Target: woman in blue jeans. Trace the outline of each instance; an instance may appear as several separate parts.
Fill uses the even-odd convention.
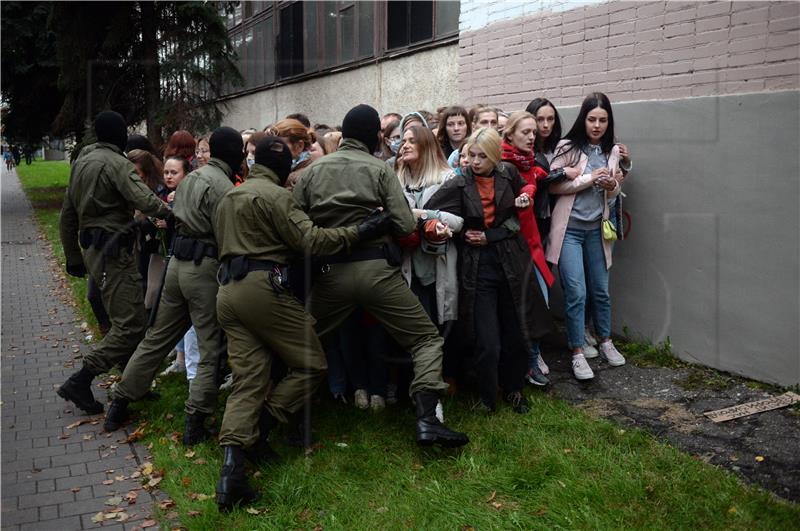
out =
[[[611,306],[608,288],[609,270],[612,264],[611,253],[611,241],[603,236],[603,222],[609,218],[609,205],[620,192],[620,151],[614,140],[614,121],[610,101],[603,93],[593,93],[585,98],[575,123],[557,147],[550,171],[559,168],[578,168],[577,177],[552,184],[549,189],[550,193],[558,196],[552,215],[549,245],[546,254],[547,260],[558,266],[565,298],[568,345],[572,353],[572,366],[575,377],[580,380],[588,380],[595,376],[584,356],[584,328],[587,297],[591,300],[595,328],[600,340],[599,350],[602,357],[612,366],[625,365],[625,358],[618,352],[610,338]]]

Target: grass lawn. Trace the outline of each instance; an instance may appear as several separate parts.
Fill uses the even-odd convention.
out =
[[[313,408],[316,446],[309,454],[283,444],[285,430],[278,430],[272,438],[283,461],[250,471],[251,482],[263,492],[261,502],[225,515],[218,513],[213,497],[221,462],[220,448],[212,441],[187,451],[179,442],[188,385],[179,374],[159,381],[160,401],[137,403],[139,425],[143,425],[143,442],[151,451],[154,468],[164,472],[159,487],[176,503],[158,512],[163,528],[214,529],[394,529],[459,530],[482,529],[785,529],[794,528],[800,516],[800,506],[780,500],[760,489],[742,484],[734,475],[689,456],[647,434],[590,417],[566,403],[540,392],[529,392],[533,412],[520,416],[503,407],[492,417],[470,411],[471,397],[463,394],[444,405],[449,425],[468,433],[473,442],[457,452],[418,448],[413,441],[413,414],[407,402],[377,415],[323,400]],[[24,170],[23,185],[28,195],[44,202],[55,202],[55,188],[63,189],[67,181],[66,168],[37,163]],[[58,236],[58,209],[38,207],[36,217],[63,263]],[[85,301],[85,281],[71,279],[73,292],[80,302]],[[665,353],[659,348],[642,354],[656,362]],[[80,312],[89,321],[89,305],[80,304]],[[215,422],[219,423],[225,395]],[[37,167],[48,168],[39,176]]]

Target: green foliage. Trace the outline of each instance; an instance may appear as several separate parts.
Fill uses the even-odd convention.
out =
[[[0,33],[2,37],[2,53],[0,57],[3,101],[8,104],[8,111],[3,117],[4,135],[13,142],[25,142],[33,144],[41,140],[42,135],[49,129],[63,97],[57,86],[58,66],[56,61],[55,36],[46,26],[51,6],[51,2],[32,2],[2,1],[0,5]]]
[[[660,366],[674,368],[684,367],[688,365],[676,357],[672,352],[672,346],[669,338],[658,344],[654,344],[644,339],[635,340],[630,338],[629,330],[624,326],[625,341],[617,345],[619,349],[625,356],[630,361],[638,366],[645,367]]]
[[[148,110],[154,110],[152,123],[148,123],[148,130],[165,128],[169,131],[185,128],[195,131],[209,130],[219,124],[222,114],[222,104],[215,101],[220,97],[223,81],[241,82],[241,77],[235,64],[235,53],[230,43],[216,2],[72,2],[54,4],[50,24],[56,34],[60,73],[59,82],[66,95],[55,123],[57,130],[83,133],[86,117],[105,109],[113,109],[122,114],[128,123],[136,123],[148,118]],[[148,81],[155,77],[155,94],[148,91]]]

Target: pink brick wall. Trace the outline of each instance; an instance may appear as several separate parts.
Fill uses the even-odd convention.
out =
[[[461,33],[459,41],[459,99],[468,104],[482,102],[508,109],[523,108],[533,97],[544,96],[561,105],[575,105],[590,91],[603,91],[614,101],[651,100],[794,89],[800,89],[800,3],[794,1],[780,2],[743,1],[727,2],[621,2],[616,1],[553,14],[545,13],[496,23],[480,30]]]

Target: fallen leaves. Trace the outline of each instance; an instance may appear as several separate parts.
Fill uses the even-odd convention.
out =
[[[207,500],[211,498],[211,496],[201,493],[189,493],[189,498],[193,500],[199,501],[203,501]]]
[[[270,510],[266,508],[258,508],[248,507],[246,510],[247,513],[254,515],[258,515],[266,513]]]
[[[191,459],[192,458],[196,455],[196,452],[193,450],[188,450],[184,455],[184,457]]]
[[[189,487],[191,480],[188,476],[184,476],[182,479],[182,483],[184,487]]]
[[[129,505],[132,505],[136,503],[138,497],[138,493],[134,490],[130,491],[126,494],[125,498]]]
[[[115,496],[108,499],[103,503],[106,505],[113,506],[117,506],[121,504],[123,500],[121,496]]]
[[[87,418],[80,419],[68,425],[67,425],[65,429],[73,429],[85,424],[91,424],[95,425],[99,423],[100,420],[103,420],[104,416],[95,417]]]
[[[158,507],[163,510],[169,509],[176,506],[175,502],[171,499],[166,499],[158,503]]]
[[[132,443],[137,441],[143,438],[145,431],[146,423],[142,423],[130,434],[127,437],[124,441],[126,443]]]

